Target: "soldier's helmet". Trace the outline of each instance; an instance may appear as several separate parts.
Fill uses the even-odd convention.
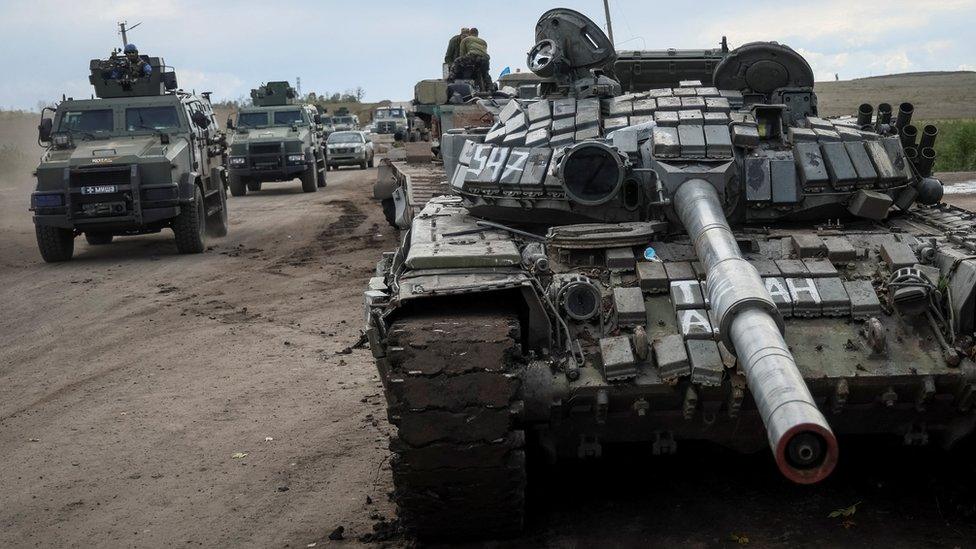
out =
[[[135,44],[130,43],[125,45],[124,50],[123,50],[125,54],[138,54],[138,49]]]

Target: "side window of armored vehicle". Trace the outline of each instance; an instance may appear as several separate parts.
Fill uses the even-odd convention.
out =
[[[241,128],[261,127],[268,126],[268,118],[269,116],[267,112],[241,112],[238,116],[237,126]]]
[[[96,110],[85,110],[65,111],[61,118],[58,130],[62,132],[83,132],[87,133],[108,132],[114,130],[114,117],[113,110],[109,109],[98,109]]]
[[[275,111],[273,114],[274,125],[291,125],[295,123],[302,125],[306,124],[305,116],[304,118],[301,110],[295,109],[297,110]]]
[[[143,130],[158,131],[178,129],[182,126],[175,106],[152,106],[150,107],[130,107],[125,110],[125,126],[127,131],[136,131]]]

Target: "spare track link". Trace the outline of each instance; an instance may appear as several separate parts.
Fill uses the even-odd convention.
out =
[[[505,312],[461,312],[406,318],[394,322],[388,333],[385,384],[390,419],[399,432],[390,441],[395,497],[404,526],[423,539],[455,539],[507,536],[520,532],[524,515],[525,471],[524,432],[513,428],[513,413],[519,406],[521,355],[519,343],[520,326],[517,315]]]

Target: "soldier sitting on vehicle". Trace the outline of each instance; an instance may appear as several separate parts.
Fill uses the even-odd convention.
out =
[[[449,42],[445,56],[444,63],[450,67],[457,59],[460,55],[460,45],[463,39],[468,36],[470,29],[465,27],[460,30],[460,33],[452,37]]]
[[[474,80],[476,87],[483,91],[491,91],[492,81],[489,71],[490,58],[488,54],[488,46],[486,41],[479,37],[479,32],[477,28],[472,28],[467,36],[462,39],[460,45],[459,57],[455,60],[451,70],[451,80]]]

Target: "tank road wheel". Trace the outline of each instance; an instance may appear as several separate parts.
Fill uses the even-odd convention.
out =
[[[229,227],[226,191],[222,186],[215,194],[213,200],[219,209],[211,214],[206,225],[207,235],[214,237],[224,237],[228,234],[228,225]]]
[[[206,221],[206,208],[203,197],[199,187],[194,186],[194,202],[189,205],[182,205],[180,213],[172,222],[172,226],[178,251],[182,254],[200,253],[204,251],[205,245]]]
[[[255,181],[248,181],[246,185],[248,191],[254,192],[261,191],[262,187],[262,182],[254,180]]]
[[[526,476],[523,432],[511,426],[520,388],[521,353],[518,341],[520,330],[517,314],[494,311],[420,316],[396,321],[389,330],[387,359],[382,365],[390,418],[398,431],[389,444],[394,454],[391,464],[395,486],[395,498],[404,526],[423,538],[452,539],[507,536],[518,533],[523,527]]]
[[[49,263],[69,261],[73,256],[74,242],[73,230],[47,226],[35,225],[36,239],[40,253],[44,261]]]
[[[240,175],[229,174],[229,186],[232,196],[238,197],[245,196],[247,193],[248,188]]]
[[[105,245],[110,244],[113,240],[113,236],[111,233],[95,232],[85,232],[85,238],[89,245]]]
[[[318,171],[314,165],[311,165],[301,176],[302,190],[307,193],[316,192],[318,185]]]

